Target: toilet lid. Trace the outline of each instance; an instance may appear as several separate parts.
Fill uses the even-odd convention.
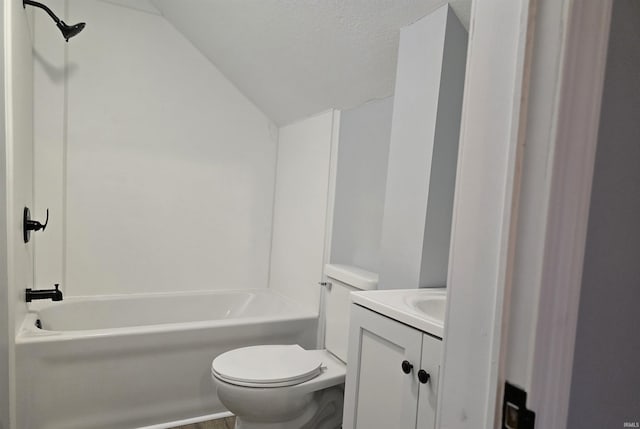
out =
[[[317,353],[311,353],[298,345],[263,345],[236,349],[222,354],[214,359],[212,365],[212,375],[224,381],[237,385],[253,387],[279,387],[288,386],[305,382],[319,375],[322,370],[322,361]]]

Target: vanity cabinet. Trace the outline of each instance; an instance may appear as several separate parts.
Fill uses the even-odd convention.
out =
[[[352,304],[349,339],[348,366],[346,378],[343,429],[365,429],[386,428],[409,429],[428,429],[435,428],[436,405],[442,343],[441,339],[433,336],[356,304]]]

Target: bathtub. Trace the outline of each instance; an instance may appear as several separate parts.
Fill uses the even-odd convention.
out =
[[[16,361],[18,425],[21,429],[106,429],[151,427],[160,428],[222,416],[226,411],[218,399],[210,375],[210,363],[218,355],[233,348],[259,344],[300,344],[304,347],[315,347],[318,314],[302,310],[298,305],[271,291],[257,290],[92,297],[73,297],[58,303],[32,303],[16,338]]]

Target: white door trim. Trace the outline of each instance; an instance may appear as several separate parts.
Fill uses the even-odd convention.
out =
[[[567,422],[576,331],[593,171],[598,134],[601,101],[605,70],[612,0],[574,0],[569,3],[567,35],[564,43],[562,79],[558,99],[558,106],[551,184],[549,191],[549,210],[547,216],[545,249],[542,267],[535,345],[533,351],[533,368],[529,395],[531,407],[536,413],[536,426],[543,428],[564,428]]]
[[[6,80],[6,60],[8,53],[5,32],[9,32],[10,26],[7,18],[11,12],[5,10],[12,5],[5,1],[0,7],[0,21],[4,27],[0,31],[0,93],[1,100],[0,113],[0,136],[1,141],[0,156],[0,427],[7,428],[14,426],[12,421],[15,417],[13,409],[14,399],[12,379],[14,346],[13,308],[13,295],[10,290],[9,271],[9,258],[10,246],[8,242],[12,232],[9,227],[10,207],[10,190],[8,184],[9,179],[7,162],[10,149],[8,145],[8,135],[6,127],[6,115],[9,108],[6,97],[6,87],[11,83]]]
[[[531,18],[530,8],[535,0],[484,0],[474,2],[472,7],[456,186],[448,279],[448,294],[443,359],[443,381],[441,385],[437,427],[451,429],[472,429],[493,427],[495,423],[499,383],[501,344],[503,329],[503,304],[511,274],[519,187],[521,172],[520,165],[527,98],[527,80]]]

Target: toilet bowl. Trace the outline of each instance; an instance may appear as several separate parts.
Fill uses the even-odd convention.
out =
[[[357,290],[374,289],[377,285],[377,275],[354,267],[338,265],[326,265],[325,274],[331,282],[325,296],[327,324],[325,341],[327,349],[307,350],[298,345],[262,345],[240,348],[221,354],[212,361],[211,372],[220,401],[231,412],[236,415],[236,429],[336,429],[341,427],[342,419],[344,383],[346,371],[350,292]]]
[[[212,374],[220,401],[237,416],[237,429],[334,429],[340,427],[342,421],[343,387],[346,371],[346,365],[326,350],[305,350],[297,345],[286,345],[276,346],[269,345],[241,348],[221,355],[212,362]]]

